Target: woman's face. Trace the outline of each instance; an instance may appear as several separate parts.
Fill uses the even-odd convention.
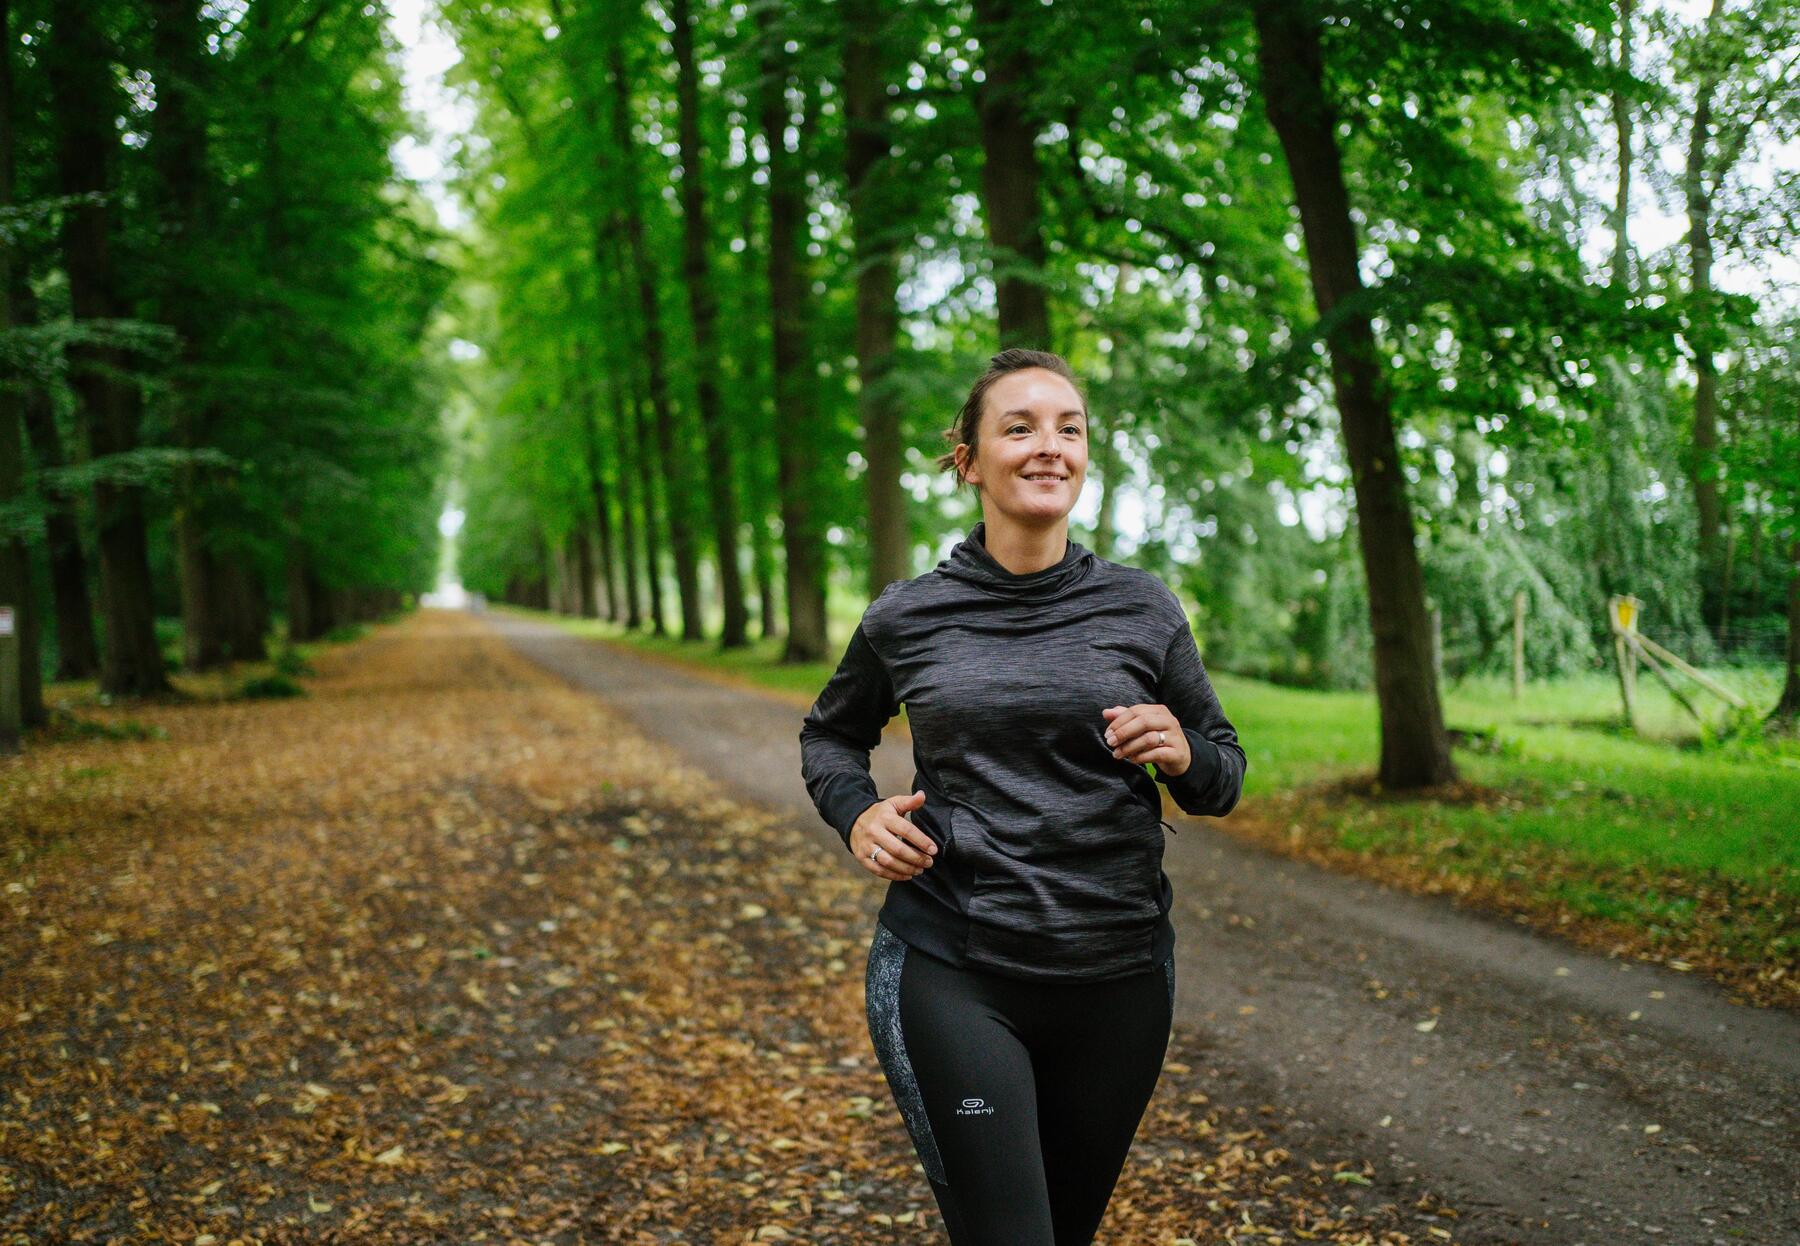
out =
[[[1087,422],[1079,396],[1068,380],[1044,368],[1028,368],[1007,374],[988,388],[975,451],[959,445],[966,479],[982,488],[986,504],[1018,521],[1036,526],[1067,517],[1081,494],[1088,462]]]

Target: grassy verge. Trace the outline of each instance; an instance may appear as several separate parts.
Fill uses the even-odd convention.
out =
[[[1644,736],[1617,729],[1617,686],[1603,675],[1529,685],[1515,703],[1507,681],[1471,679],[1445,692],[1446,717],[1460,742],[1454,753],[1462,781],[1448,789],[1402,798],[1378,791],[1370,779],[1378,753],[1377,710],[1369,693],[1299,691],[1217,673],[1214,683],[1243,740],[1250,761],[1245,804],[1219,827],[1279,852],[1507,915],[1596,949],[1708,973],[1749,1003],[1800,1005],[1800,742],[1715,742],[1659,687],[1642,687]],[[578,634],[614,643],[716,677],[771,691],[801,707],[811,702],[836,662],[784,666],[772,641],[721,654],[716,644],[644,637],[603,622],[528,612]],[[1761,706],[1771,704],[1778,687],[1772,670],[1709,672]]]

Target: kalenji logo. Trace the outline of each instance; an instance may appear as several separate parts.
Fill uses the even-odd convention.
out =
[[[995,1109],[990,1105],[986,1105],[984,1100],[980,1098],[967,1098],[962,1101],[961,1106],[956,1110],[956,1114],[963,1115],[994,1114]]]

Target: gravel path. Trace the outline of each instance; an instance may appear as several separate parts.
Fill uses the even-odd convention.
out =
[[[1388,1159],[1382,1183],[1436,1193],[1458,1209],[1457,1241],[1592,1246],[1642,1242],[1800,1244],[1800,1018],[1730,1005],[1707,982],[1657,967],[1596,956],[1436,899],[1414,897],[1267,854],[1193,819],[1180,819],[1165,862],[1175,890],[1179,974],[1177,1021],[1207,1053],[1215,1102],[1280,1103],[1293,1113],[1286,1136]],[[605,700],[636,725],[727,786],[810,827],[821,850],[849,857],[812,808],[800,779],[797,736],[802,710],[787,700],[685,672],[515,615],[482,616],[524,656]],[[877,783],[884,794],[906,791],[913,773],[906,733],[892,728],[874,758]],[[1255,817],[1253,801],[1232,816]]]

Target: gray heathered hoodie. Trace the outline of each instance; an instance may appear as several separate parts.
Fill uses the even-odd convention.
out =
[[[923,804],[910,819],[940,846],[934,863],[910,881],[890,882],[879,920],[909,944],[950,962],[1012,977],[1064,981],[1112,977],[1155,968],[1174,946],[1170,883],[1161,868],[1164,830],[1157,780],[1187,813],[1223,816],[1240,799],[1246,757],[1207,677],[1184,613],[1172,592],[1151,573],[1102,559],[1072,540],[1059,564],[1024,576],[1008,572],[984,548],[984,525],[979,522],[932,572],[890,585],[866,610],[837,669],[804,719],[800,734],[803,778],[820,815],[846,840],[858,816],[880,798],[868,765],[885,723],[906,704]],[[1111,757],[1102,708],[1153,702],[1167,704],[1188,737],[1193,764],[1179,777],[1153,779],[1144,766]]]

